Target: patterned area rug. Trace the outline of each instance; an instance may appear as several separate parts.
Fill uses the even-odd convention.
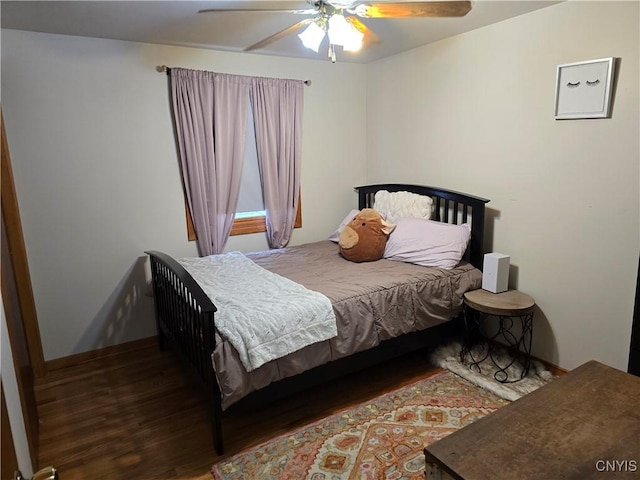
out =
[[[212,474],[216,480],[247,479],[257,480],[288,479],[303,480],[381,479],[398,480],[424,478],[424,461],[423,450],[425,446],[509,403],[449,372],[443,372],[339,413],[236,455],[212,466]]]

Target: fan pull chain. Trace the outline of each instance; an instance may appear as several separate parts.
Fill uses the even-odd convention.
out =
[[[336,58],[334,45],[330,43],[329,45],[328,56],[331,60],[332,64],[336,62]]]

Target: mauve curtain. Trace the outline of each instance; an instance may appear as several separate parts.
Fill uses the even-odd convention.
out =
[[[184,184],[197,238],[199,254],[203,256],[222,253],[232,227],[237,204],[243,163],[247,115],[249,82],[246,77],[211,72],[172,68],[170,74],[173,109]]]
[[[270,248],[282,248],[289,242],[294,225],[297,211],[300,182],[303,99],[304,82],[297,80],[253,77],[250,92],[255,128],[258,159],[266,215],[267,237]]]

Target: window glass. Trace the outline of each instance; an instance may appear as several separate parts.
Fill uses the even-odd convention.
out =
[[[243,167],[238,204],[236,210],[235,219],[259,216],[265,215],[259,171],[253,114],[249,104],[248,108],[247,127],[245,141],[245,157]]]

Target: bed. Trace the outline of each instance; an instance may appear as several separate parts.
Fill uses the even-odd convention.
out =
[[[335,334],[274,359],[266,358],[255,367],[250,367],[221,320],[231,307],[219,310],[221,302],[214,303],[215,293],[190,262],[204,259],[175,259],[161,252],[149,251],[154,301],[160,348],[167,346],[176,351],[204,391],[210,405],[214,446],[219,455],[223,452],[222,418],[224,412],[238,404],[273,400],[426,346],[433,332],[460,316],[463,292],[480,287],[486,199],[445,189],[405,184],[380,184],[357,187],[358,209],[372,208],[378,192],[395,194],[418,195],[432,203],[429,226],[463,227],[471,229],[461,261],[445,268],[417,265],[411,262],[385,258],[374,262],[354,263],[342,258],[337,244],[328,239],[303,245],[262,252],[239,254],[242,260],[267,273],[319,294],[329,300],[336,326]],[[398,219],[398,228],[404,219]]]

